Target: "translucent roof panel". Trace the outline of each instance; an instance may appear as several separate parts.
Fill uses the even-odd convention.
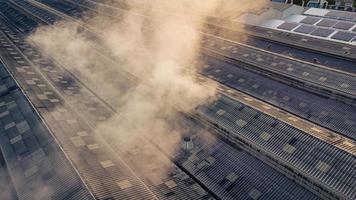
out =
[[[326,9],[314,8],[310,8],[304,12],[305,15],[309,15],[320,16],[324,16],[330,12],[330,11]]]

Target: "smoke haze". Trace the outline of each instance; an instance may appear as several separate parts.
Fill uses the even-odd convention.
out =
[[[182,0],[178,1],[156,0],[131,0],[126,2],[127,8],[132,12],[124,12],[118,9],[115,14],[118,18],[110,18],[99,14],[84,21],[103,35],[99,40],[93,40],[77,23],[69,21],[60,21],[51,26],[39,27],[33,34],[29,36],[28,41],[33,42],[45,52],[57,60],[106,100],[115,108],[118,114],[105,122],[96,127],[98,133],[113,136],[121,142],[125,141],[128,147],[137,145],[137,137],[157,138],[157,141],[172,153],[176,150],[172,145],[176,144],[182,135],[190,130],[186,127],[177,127],[174,122],[180,112],[190,112],[200,104],[214,99],[216,95],[214,82],[208,82],[203,85],[196,80],[194,74],[196,70],[192,64],[199,56],[200,41],[203,24],[201,20],[208,16],[214,16],[229,18],[236,16],[249,9],[259,8],[264,0],[259,2],[247,0],[238,1],[228,0]],[[148,16],[149,19],[141,16]]]

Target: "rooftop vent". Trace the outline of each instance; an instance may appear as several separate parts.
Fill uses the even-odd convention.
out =
[[[192,141],[190,137],[189,136],[185,136],[187,137],[184,137],[182,141],[181,146],[184,151],[191,151],[189,150],[193,149],[194,146]]]

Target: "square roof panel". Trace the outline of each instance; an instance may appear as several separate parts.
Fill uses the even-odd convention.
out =
[[[315,25],[318,25],[316,26],[330,27],[334,26],[337,22],[338,21],[328,19],[324,19]]]
[[[333,28],[345,30],[348,30],[354,26],[355,24],[351,22],[339,22],[333,26]]]
[[[300,26],[293,31],[296,32],[301,33],[308,34],[315,30],[317,28],[313,26],[303,25],[301,26]]]
[[[336,18],[351,20],[356,20],[356,13],[351,12],[339,11],[331,11],[329,12],[324,16],[326,16]]]
[[[351,41],[355,36],[356,38],[356,33],[347,32],[341,31],[339,31],[330,38],[334,39],[349,42],[347,41]]]
[[[338,18],[339,17],[344,17],[345,15],[345,13],[344,12],[336,11],[332,11],[328,12],[325,16],[334,17]]]
[[[318,28],[312,32],[311,35],[323,37],[327,37],[333,33],[334,31],[335,30],[324,28]]]
[[[304,19],[300,21],[300,23],[307,24],[315,24],[318,20],[319,22],[320,18],[312,17],[308,17],[304,18]]]
[[[327,9],[312,8],[308,8],[308,9],[304,11],[304,15],[319,16],[324,16],[331,11]]]
[[[277,27],[279,29],[286,30],[290,31],[299,25],[300,24],[294,23],[286,22],[282,24]]]
[[[345,18],[352,19],[352,20],[356,20],[356,13],[352,12],[346,12],[345,14]]]

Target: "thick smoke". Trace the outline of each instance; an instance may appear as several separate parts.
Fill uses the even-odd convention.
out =
[[[216,93],[214,82],[199,83],[195,78],[195,69],[191,64],[198,58],[201,36],[202,20],[209,16],[232,18],[251,8],[256,8],[263,0],[259,2],[247,0],[238,1],[228,0],[182,0],[178,1],[156,0],[131,0],[126,2],[126,7],[131,12],[126,12],[118,9],[116,14],[117,18],[111,18],[99,15],[84,21],[102,36],[99,40],[94,40],[76,22],[62,21],[50,26],[39,27],[27,40],[33,42],[44,51],[63,64],[72,72],[107,100],[114,106],[118,114],[95,128],[99,133],[115,135],[117,139],[135,145],[136,137],[156,138],[161,145],[168,146],[177,142],[183,133],[190,131],[187,127],[176,127],[175,122],[178,113],[191,111],[197,106],[214,98]],[[99,53],[93,49],[100,47],[104,47],[99,49]],[[114,61],[110,61],[108,57]]]

